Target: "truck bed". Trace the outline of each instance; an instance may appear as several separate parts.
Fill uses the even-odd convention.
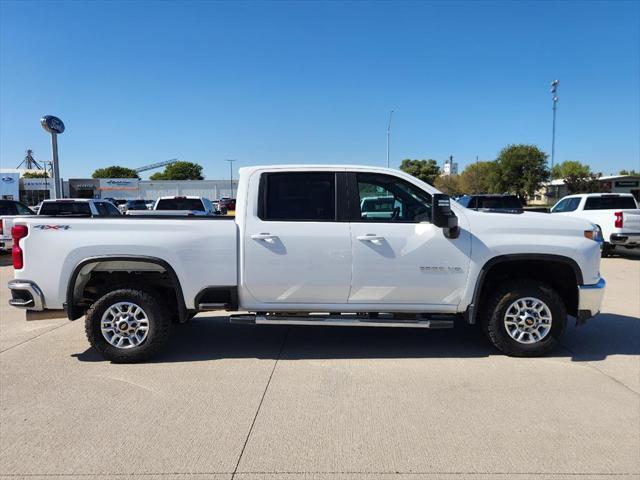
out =
[[[28,253],[25,257],[25,271],[37,276],[48,308],[53,309],[63,308],[68,282],[77,266],[88,258],[105,256],[154,258],[166,263],[172,267],[181,284],[186,308],[193,308],[195,298],[203,286],[212,285],[236,286],[237,282],[237,227],[232,217],[209,217],[133,216],[93,218],[35,216],[22,218],[20,223],[26,225],[29,230],[28,236],[19,242]],[[23,270],[15,270],[15,279],[31,280],[23,276]]]

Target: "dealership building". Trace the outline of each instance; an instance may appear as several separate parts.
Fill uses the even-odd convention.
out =
[[[154,200],[162,196],[200,196],[215,200],[225,197],[234,197],[237,190],[237,180],[233,180],[233,188],[230,180],[142,180],[130,178],[99,179],[87,178],[63,180],[63,196],[69,198],[98,198]],[[41,201],[53,197],[53,185],[51,179],[39,178],[25,178],[21,175],[27,170],[9,169],[1,169],[0,174],[0,198],[19,200],[28,205],[36,205]]]

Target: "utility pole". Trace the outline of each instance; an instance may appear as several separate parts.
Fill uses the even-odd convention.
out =
[[[228,161],[230,166],[230,185],[231,197],[229,198],[235,198],[234,194],[233,183],[233,162],[234,162],[238,159],[229,159],[225,160]]]
[[[392,116],[395,110],[391,110],[389,114],[389,118],[387,132],[387,147],[386,156],[387,164],[387,168],[390,168],[390,138],[391,126]]]
[[[552,131],[552,137],[551,160],[551,169],[552,173],[555,163],[555,145],[556,123],[556,119],[557,103],[559,99],[557,95],[557,89],[559,84],[559,80],[555,79],[551,84],[551,90],[553,106],[552,107],[553,112]]]
[[[475,189],[476,191],[473,193],[482,193],[478,191],[481,189],[478,187],[480,186],[479,181],[479,164],[478,155],[476,155],[476,165],[475,178],[476,176]]]

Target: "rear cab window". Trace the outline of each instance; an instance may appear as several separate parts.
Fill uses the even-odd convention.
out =
[[[610,195],[612,196],[588,197],[586,200],[584,210],[611,210],[636,209],[638,208],[633,197],[629,196],[624,196]]]
[[[91,216],[92,214],[89,203],[87,202],[44,202],[40,208],[39,215],[64,216],[71,216],[75,215],[80,216]]]
[[[158,200],[155,210],[180,210],[201,211],[205,211],[204,205],[200,199],[196,198],[180,198],[176,198],[166,199],[162,199]]]

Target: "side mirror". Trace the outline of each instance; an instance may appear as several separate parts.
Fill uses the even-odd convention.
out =
[[[459,234],[458,219],[454,212],[452,211],[450,201],[451,203],[450,197],[444,194],[434,194],[432,202],[432,224],[443,229],[444,234],[448,238],[457,238]]]

